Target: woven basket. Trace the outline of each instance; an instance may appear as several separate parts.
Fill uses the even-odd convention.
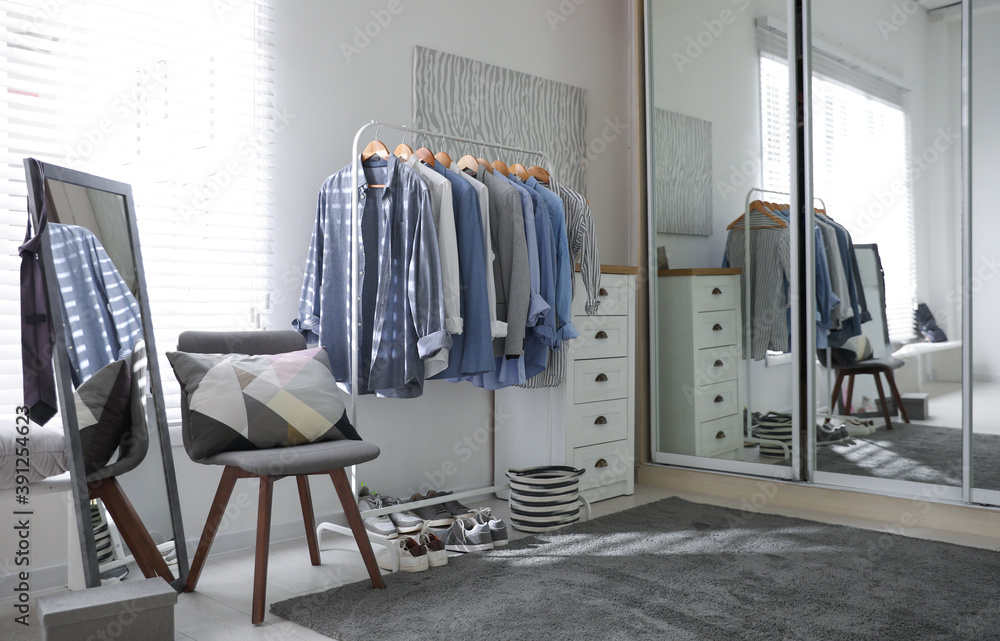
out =
[[[545,466],[522,469],[509,469],[506,473],[510,486],[509,504],[511,516],[511,524],[514,529],[525,532],[543,532],[555,530],[578,521],[580,504],[579,498],[579,479],[586,471],[566,466]]]

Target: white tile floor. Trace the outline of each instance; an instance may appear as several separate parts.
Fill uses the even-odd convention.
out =
[[[253,549],[211,556],[194,593],[180,594],[175,611],[175,639],[202,641],[299,641],[329,641],[329,638],[268,613],[263,625],[253,626],[250,621],[254,559]],[[321,591],[343,584],[367,579],[367,573],[353,540],[345,536],[325,533],[321,542],[321,566],[310,566],[305,538],[271,544],[270,550],[267,595],[268,604],[298,595]],[[633,495],[610,499],[593,505],[592,516],[598,517],[673,495],[669,490],[637,486]],[[28,629],[13,622],[11,600],[1,600],[0,605],[0,638],[4,641],[38,641],[41,636],[35,620]],[[506,501],[491,499],[464,501],[469,506],[489,505],[494,513],[506,519],[508,515]],[[511,530],[512,539],[527,536]],[[142,576],[134,569],[130,576]],[[35,592],[33,600],[43,595]]]

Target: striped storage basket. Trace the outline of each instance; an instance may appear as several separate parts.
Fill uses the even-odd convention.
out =
[[[786,450],[781,446],[781,442],[788,446],[789,450],[792,446],[793,434],[792,418],[790,414],[774,412],[770,412],[758,418],[758,434],[760,439],[768,439],[759,445],[759,456],[766,458],[784,459]]]
[[[579,521],[579,479],[586,471],[566,466],[545,466],[522,469],[509,469],[506,473],[510,486],[509,504],[511,516],[511,524],[514,529],[524,532],[544,532],[554,530]]]

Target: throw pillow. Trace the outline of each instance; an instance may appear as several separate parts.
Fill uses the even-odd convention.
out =
[[[347,418],[344,405],[324,349],[318,348],[272,355],[214,354],[168,352],[167,356],[188,402],[189,436],[189,455],[197,460],[225,451],[274,448],[330,440],[361,439]]]
[[[128,357],[108,364],[82,383],[74,393],[75,404],[85,469],[88,475],[106,465],[118,447],[123,436],[132,427],[131,397],[131,374]]]

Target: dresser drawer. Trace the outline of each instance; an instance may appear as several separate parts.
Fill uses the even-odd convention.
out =
[[[573,406],[572,415],[569,419],[573,422],[568,426],[568,432],[572,437],[572,447],[580,447],[619,440],[627,438],[627,399],[622,399],[581,404]]]
[[[574,324],[581,336],[570,343],[571,357],[575,359],[622,357],[627,356],[628,342],[628,318],[624,316],[598,316],[588,317],[574,317]]]
[[[695,314],[693,331],[694,335],[694,345],[696,349],[701,349],[736,344],[738,328],[736,324],[736,311],[702,312]]]
[[[735,380],[695,388],[696,420],[702,422],[711,420],[739,412],[738,401],[738,384]]]
[[[574,449],[574,467],[585,470],[585,474],[580,479],[580,490],[608,485],[624,481],[631,472],[632,455],[627,451],[628,445],[626,440],[612,442]]]
[[[740,289],[738,276],[700,276],[695,278],[692,285],[693,307],[696,312],[727,310],[735,310],[740,303]]]
[[[738,414],[733,415],[702,423],[698,427],[698,455],[710,457],[738,449],[743,445],[740,419]]]
[[[618,274],[602,274],[599,289],[596,296],[600,303],[596,314],[603,316],[616,315],[627,316],[629,308],[629,299],[630,295],[627,276]],[[585,305],[588,295],[580,274],[576,272],[575,276],[576,280],[571,313],[575,316],[587,316]]]
[[[735,344],[720,348],[711,348],[699,350],[696,355],[695,366],[695,384],[699,385],[715,383],[737,379],[740,365],[740,356]]]
[[[607,359],[577,360],[574,365],[574,403],[586,403],[627,397],[629,375],[629,358],[612,358]]]

